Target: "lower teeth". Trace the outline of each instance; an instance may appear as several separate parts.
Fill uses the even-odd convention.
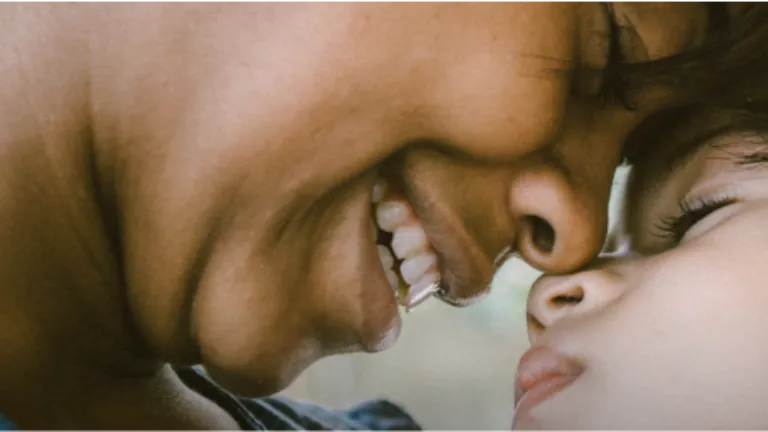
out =
[[[397,287],[395,290],[395,295],[399,304],[404,307],[407,312],[429,299],[432,295],[440,290],[439,277],[436,275],[425,274],[422,278],[411,285],[404,282],[401,275],[391,268],[385,271],[390,282],[392,284],[391,276],[395,276],[397,281]]]
[[[418,287],[413,286],[407,290],[407,293],[405,297],[405,301],[401,301],[401,305],[405,307],[406,313],[431,297],[440,290],[440,286],[438,282],[432,282],[432,283]]]

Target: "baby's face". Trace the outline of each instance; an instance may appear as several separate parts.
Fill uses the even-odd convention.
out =
[[[518,403],[514,427],[522,429],[680,429],[747,429],[768,427],[768,299],[768,140],[768,136],[751,128],[728,129],[735,124],[735,114],[701,112],[658,136],[643,136],[658,143],[651,158],[640,158],[635,166],[628,187],[621,252],[604,256],[587,270],[573,275],[543,278],[536,282],[528,301],[529,329],[534,348],[522,358],[518,375]]]

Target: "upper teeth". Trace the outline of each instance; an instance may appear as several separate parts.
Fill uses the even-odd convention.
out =
[[[400,267],[400,271],[405,281],[410,285],[415,284],[428,270],[432,269],[436,262],[436,258],[434,254],[428,253],[424,253],[407,259],[403,261]]]
[[[420,226],[400,226],[395,230],[392,241],[392,249],[397,257],[403,259],[414,256],[422,251],[426,250],[428,246],[428,242],[426,234]]]
[[[386,201],[382,202],[379,202],[376,209],[376,222],[381,229],[388,232],[392,232],[409,218],[410,214],[409,210],[406,204],[398,201]]]
[[[386,191],[386,183],[380,178],[374,185],[372,191],[372,201],[375,203],[379,203],[383,198]]]
[[[399,266],[400,274],[403,280],[409,287],[404,297],[399,300],[406,304],[407,308],[421,302],[434,292],[439,281],[439,275],[437,265],[437,258],[418,220],[414,216],[408,203],[394,198],[384,199],[387,191],[386,183],[379,181],[374,187],[372,193],[372,200],[375,206],[375,215],[376,223],[380,229],[393,234],[390,247],[383,245],[377,245],[381,262],[388,280],[396,292],[400,281],[394,269],[396,262],[390,250],[402,261]]]

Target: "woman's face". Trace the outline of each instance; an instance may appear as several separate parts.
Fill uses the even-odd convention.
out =
[[[534,346],[521,362],[518,376],[519,394],[525,393],[516,413],[515,428],[638,429],[742,429],[765,428],[768,423],[765,401],[768,397],[768,264],[768,142],[765,135],[751,130],[722,131],[713,138],[710,132],[730,123],[734,117],[729,113],[701,112],[673,131],[659,131],[653,153],[635,166],[629,184],[623,224],[623,251],[604,257],[582,272],[562,277],[545,277],[536,282],[529,299],[529,330]]]
[[[434,253],[413,266],[433,265],[451,302],[465,304],[486,292],[498,253],[510,245],[535,266],[546,271],[572,271],[591,259],[603,243],[609,186],[626,136],[647,114],[664,105],[658,95],[674,96],[674,89],[639,89],[630,99],[645,102],[633,113],[617,102],[603,102],[600,75],[576,74],[574,70],[607,65],[612,27],[622,27],[614,48],[625,61],[643,61],[686,51],[701,43],[708,31],[708,10],[704,4],[616,4],[611,10],[598,3],[513,3],[509,4],[347,4],[164,7],[162,12],[128,6],[117,24],[106,26],[117,35],[101,40],[94,49],[108,59],[96,65],[94,89],[104,121],[97,133],[114,145],[104,166],[116,166],[124,243],[128,297],[135,324],[153,351],[174,362],[202,362],[218,381],[235,391],[256,395],[279,390],[318,357],[341,352],[384,349],[393,343],[401,326],[396,301],[371,226],[382,204],[372,205],[372,187],[383,176],[393,185],[387,198],[405,204],[389,215],[393,226],[410,214],[403,249],[424,248]],[[130,128],[112,119],[133,119]],[[132,55],[142,62],[125,62]]]

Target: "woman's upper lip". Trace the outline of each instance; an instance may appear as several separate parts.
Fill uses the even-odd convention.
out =
[[[440,276],[440,288],[437,297],[449,304],[456,306],[466,306],[476,302],[488,294],[491,280],[497,267],[489,253],[484,249],[451,202],[444,194],[450,187],[425,173],[423,163],[425,154],[401,153],[389,161],[382,169],[382,175],[393,182],[401,191],[411,206],[413,213],[418,219],[437,257]],[[498,237],[507,239],[508,233],[502,232]]]
[[[584,368],[582,364],[574,359],[547,347],[539,346],[532,348],[524,354],[519,363],[516,377],[515,404],[518,405],[525,394],[539,386],[556,380],[561,382],[564,378],[573,381],[583,372]],[[545,398],[554,395],[551,393],[535,403],[541,403]]]
[[[440,263],[441,289],[438,293],[438,298],[454,306],[467,306],[485,297],[488,293],[493,272],[492,264],[477,246],[471,240],[461,226],[454,229],[447,229],[443,227],[443,215],[422,213],[422,219],[423,227]],[[416,209],[417,215],[420,209]]]
[[[475,302],[487,295],[491,279],[495,269],[494,265],[467,231],[457,216],[447,208],[425,199],[426,194],[416,190],[408,184],[405,188],[407,198],[411,205],[414,213],[419,219],[430,243],[435,251],[440,264],[441,288],[438,297],[453,306],[466,306]]]

